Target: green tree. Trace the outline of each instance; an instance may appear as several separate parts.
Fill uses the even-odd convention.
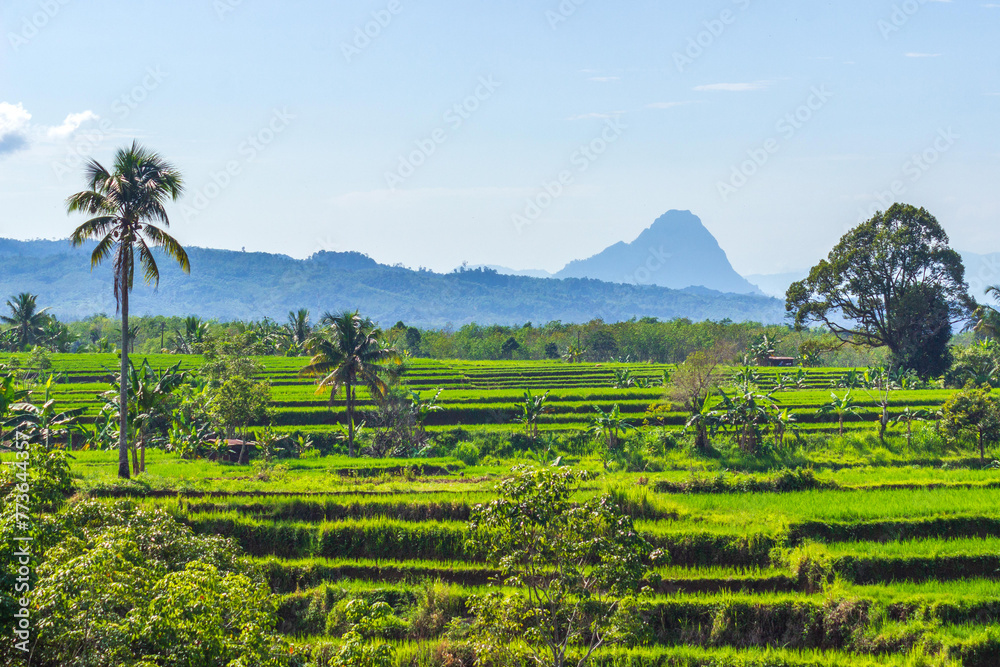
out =
[[[505,340],[501,347],[501,355],[503,359],[512,359],[514,352],[521,348],[520,344],[512,335]]]
[[[170,226],[164,202],[178,199],[183,189],[181,174],[162,158],[133,142],[131,147],[117,151],[112,172],[92,159],[85,168],[86,181],[89,189],[73,195],[68,199],[68,213],[78,212],[95,216],[78,227],[70,237],[74,245],[79,246],[89,239],[99,239],[91,257],[91,268],[112,257],[114,269],[113,292],[121,318],[122,349],[120,373],[123,378],[128,373],[129,293],[132,288],[137,254],[146,282],[159,285],[159,271],[152,249],[158,248],[177,261],[183,271],[190,272],[190,264],[186,251],[176,240],[156,225]],[[119,477],[129,478],[127,435],[127,383],[122,383],[120,400]]]
[[[695,428],[695,448],[703,453],[709,450],[711,446],[709,435],[711,421],[708,417],[710,397],[717,391],[723,379],[723,363],[732,357],[732,349],[718,344],[709,350],[692,352],[670,377],[667,398],[678,403],[691,415],[688,424]]]
[[[976,333],[982,336],[995,339],[1000,335],[1000,311],[993,307],[986,304],[982,304],[975,310],[973,321],[974,323],[973,328]],[[1000,301],[1000,286],[993,285],[986,288],[986,294],[992,296],[995,301]]]
[[[175,330],[175,334],[172,344],[172,352],[179,354],[197,354],[202,352],[202,347],[205,343],[209,328],[209,324],[196,316],[190,316],[183,319],[184,331]]]
[[[37,309],[37,295],[23,292],[9,299],[6,304],[10,311],[10,315],[0,315],[0,322],[9,325],[14,333],[17,349],[24,349],[30,346],[38,344],[45,339],[45,330],[49,320],[47,313],[48,308]]]
[[[310,323],[310,312],[306,309],[300,309],[297,311],[290,311],[288,314],[288,323],[285,325],[292,343],[299,346],[304,346],[312,330]]]
[[[564,667],[570,651],[580,648],[584,655],[574,663],[582,667],[598,648],[633,638],[639,618],[639,598],[645,591],[640,587],[650,565],[661,558],[636,530],[630,517],[608,496],[573,502],[570,497],[578,483],[592,478],[589,473],[562,468],[533,468],[515,467],[515,476],[498,484],[498,499],[474,508],[469,526],[468,548],[500,570],[496,586],[519,588],[521,593],[509,594],[500,589],[473,598],[468,605],[476,618],[473,630],[475,651],[485,665],[522,665],[530,662],[542,667]]]
[[[299,374],[320,377],[317,393],[329,390],[331,406],[342,388],[345,392],[348,428],[349,456],[354,457],[354,428],[355,388],[360,385],[366,387],[374,398],[380,398],[386,395],[391,374],[386,364],[400,361],[400,356],[396,350],[383,345],[379,339],[381,333],[369,319],[363,319],[358,312],[344,312],[338,315],[326,313],[321,321],[330,326],[327,332],[314,333],[308,343],[313,356],[310,362]]]
[[[959,254],[948,246],[948,237],[936,219],[925,210],[902,204],[896,204],[845,234],[826,259],[811,269],[809,277],[790,286],[786,296],[786,308],[799,328],[810,322],[820,322],[842,341],[874,347],[889,347],[896,365],[915,370],[925,379],[947,368],[947,343],[952,324],[969,318],[976,307],[964,278],[965,271]]]
[[[977,387],[969,382],[964,389],[951,396],[942,408],[940,426],[942,431],[949,439],[956,440],[963,437],[973,437],[977,442],[981,457],[981,461],[985,464],[985,448],[988,443],[994,443],[1000,440],[1000,401],[991,394],[989,387]]]
[[[246,428],[253,423],[265,420],[268,416],[268,406],[270,402],[270,384],[265,381],[256,381],[237,375],[228,378],[213,391],[213,396],[209,411],[215,421],[226,433],[229,438],[237,436],[243,441],[240,452],[239,461],[242,465],[248,462],[248,456]]]
[[[987,384],[993,388],[1000,388],[1000,347],[995,340],[987,338],[974,342],[966,348],[960,349],[955,353],[953,367],[945,374],[945,381],[948,386],[959,388],[963,387],[970,382],[977,386]]]
[[[249,575],[232,542],[214,535],[197,535],[161,510],[139,509],[129,502],[104,503],[86,500],[73,504],[57,517],[58,541],[45,551],[30,598],[36,624],[32,640],[32,664],[101,667],[160,665],[178,667],[206,667],[210,665],[255,665],[275,667],[287,664],[290,649],[277,632],[276,601],[265,581],[251,569]]]

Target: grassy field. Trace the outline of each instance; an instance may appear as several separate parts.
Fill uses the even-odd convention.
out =
[[[578,500],[610,492],[634,518],[639,532],[670,555],[650,585],[646,644],[599,651],[598,665],[721,667],[986,666],[1000,666],[1000,470],[980,467],[970,450],[931,452],[858,436],[859,440],[820,438],[741,467],[726,453],[702,459],[682,447],[661,453],[656,470],[608,472],[598,458],[566,452],[562,463],[597,473],[575,493]],[[307,455],[268,469],[177,457],[157,450],[148,453],[148,473],[128,483],[117,482],[115,453],[77,450],[71,463],[77,492],[111,503],[129,501],[163,510],[200,533],[228,536],[239,543],[279,597],[280,628],[297,650],[321,659],[336,647],[347,601],[358,598],[388,602],[403,621],[393,638],[398,665],[468,665],[469,651],[448,630],[450,620],[464,616],[468,598],[486,590],[496,572],[466,550],[467,520],[473,507],[494,497],[496,483],[533,452],[468,465],[457,459],[373,459]],[[526,388],[551,392],[554,413],[546,416],[546,430],[582,429],[594,404],[607,408],[616,403],[639,421],[649,405],[663,398],[662,387],[614,389],[614,372],[627,366],[533,362],[453,363],[414,361],[405,379],[410,387],[426,394],[444,388],[436,431],[461,427],[503,433],[519,428],[508,419]],[[264,359],[273,386],[277,420],[283,430],[331,429],[342,413],[297,375],[303,359]],[[56,386],[56,401],[95,410],[114,357],[69,356],[52,358],[65,381]],[[808,388],[779,393],[780,399],[807,419],[830,394],[829,384],[843,369],[810,370]],[[941,405],[949,391],[895,391],[892,408]],[[629,365],[635,374],[656,379],[666,367]],[[154,367],[176,363],[178,356],[151,357]],[[683,417],[677,414],[666,428],[679,431]],[[831,430],[829,418],[807,426]],[[179,358],[186,367],[197,367],[199,358]]]

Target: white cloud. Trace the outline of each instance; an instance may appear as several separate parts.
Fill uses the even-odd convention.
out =
[[[572,116],[566,119],[569,120],[604,119],[602,120],[618,118],[626,113],[623,111],[616,111],[607,113],[598,112],[594,112]]]
[[[669,109],[687,105],[697,103],[694,101],[676,101],[672,102],[662,102],[652,103],[645,105],[645,108],[652,109]]]
[[[694,90],[700,92],[713,92],[717,91],[730,92],[747,92],[761,90],[765,89],[771,85],[771,81],[758,81],[754,82],[728,83],[711,84],[696,86]]]
[[[589,80],[596,82],[612,82],[620,80],[620,77],[614,76],[598,76],[594,77],[590,77]]]
[[[0,136],[12,132],[18,132],[24,130],[32,115],[20,104],[15,105],[5,102],[0,102]]]
[[[15,105],[5,102],[0,102],[0,155],[13,152],[25,147],[27,143],[25,131],[32,115],[19,103]]]
[[[943,54],[939,53],[927,53],[913,52],[909,52],[904,54],[906,58],[934,58],[939,57]]]
[[[50,139],[62,139],[67,138],[73,134],[82,124],[88,121],[96,120],[100,117],[91,111],[87,110],[79,113],[72,113],[68,115],[61,125],[49,128],[47,134]]]

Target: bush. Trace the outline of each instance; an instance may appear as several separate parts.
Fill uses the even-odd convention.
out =
[[[463,442],[458,445],[454,450],[453,455],[464,463],[469,466],[474,466],[479,462],[480,456],[480,451],[473,443]]]

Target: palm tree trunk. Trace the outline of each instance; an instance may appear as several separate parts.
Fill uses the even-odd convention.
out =
[[[353,391],[351,382],[348,380],[346,384],[347,410],[348,429],[349,441],[349,457],[354,458],[354,434],[353,411]]]
[[[912,443],[912,421],[907,419],[907,447],[910,448]]]
[[[842,436],[844,435],[843,422],[843,415],[839,413],[838,417],[839,431],[839,435]]]
[[[126,267],[128,263],[122,262],[120,281],[121,297],[121,318],[122,336],[120,398],[119,469],[118,474],[121,479],[130,479],[127,436],[128,406],[128,325],[129,305],[128,300],[129,294]]]

